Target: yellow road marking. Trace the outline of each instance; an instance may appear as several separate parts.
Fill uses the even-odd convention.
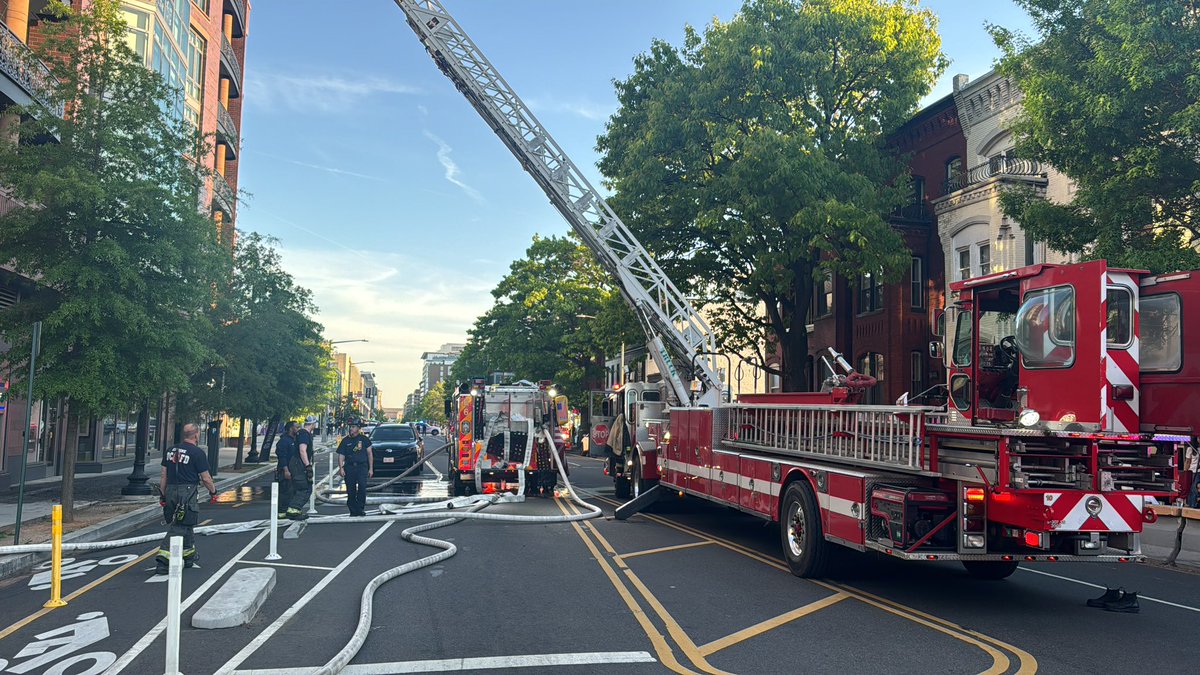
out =
[[[234,504],[231,508],[237,509],[235,508],[240,508],[246,505],[247,502],[240,502],[236,504]]]
[[[204,526],[209,524],[213,522],[213,519],[209,518],[211,519],[207,519],[202,522],[200,522],[198,526]]]
[[[628,590],[621,582],[617,574],[606,561],[604,557],[577,522],[570,522],[573,528],[592,554],[647,636],[650,640],[661,662],[674,672],[693,675],[697,674],[683,666],[676,659],[672,650],[661,633],[654,626]],[[559,499],[555,498],[555,504],[565,514],[569,512]]]
[[[79,597],[131,567],[146,560],[157,553],[158,548],[156,547],[139,557],[113,570],[63,598],[67,603]],[[27,625],[53,611],[56,608],[44,608],[36,612],[0,631],[0,640],[14,633]]]
[[[1011,662],[1004,653],[994,649],[992,645],[1009,651],[1018,657],[1020,664],[1015,675],[1030,675],[1037,672],[1037,659],[1027,652],[993,637],[965,628],[954,623],[925,613],[915,609],[846,585],[809,579],[813,583],[836,592],[842,592],[860,601],[973,645],[992,656],[994,660],[992,667],[983,672],[987,675],[1007,672]],[[640,513],[643,517],[676,530],[687,533],[790,574],[789,568],[784,564],[738,544],[715,537],[695,529],[652,514]],[[618,506],[619,502],[596,495],[597,500]]]
[[[831,595],[773,618],[764,621],[699,647],[700,652],[706,656],[767,632],[792,621],[835,604],[850,597],[847,593],[840,592]]]
[[[654,554],[696,547],[710,545],[712,542],[704,541],[665,547],[664,547],[617,555],[617,558],[622,559]]]

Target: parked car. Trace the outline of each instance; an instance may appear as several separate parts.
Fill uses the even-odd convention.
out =
[[[375,476],[399,474],[411,467],[423,457],[423,444],[413,425],[407,423],[380,424],[370,433],[374,462]]]
[[[373,422],[367,422],[361,427],[360,431],[364,434],[370,436],[373,431],[378,427],[377,423]]]

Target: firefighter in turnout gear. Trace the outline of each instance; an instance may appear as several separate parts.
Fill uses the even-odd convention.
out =
[[[215,497],[216,489],[210,473],[206,452],[197,445],[199,438],[199,427],[194,424],[186,424],[182,430],[182,443],[169,448],[164,452],[159,485],[164,516],[168,529],[156,556],[156,573],[162,575],[168,574],[170,553],[170,537],[183,536],[183,555],[185,567],[198,567],[194,536],[194,528],[199,520],[198,491],[201,483],[208,490],[210,502]]]
[[[361,421],[355,417],[348,421],[349,434],[341,440],[337,448],[339,464],[339,473],[345,480],[347,492],[347,505],[351,516],[358,517],[365,516],[367,480],[373,476],[373,463],[370,438],[360,433]]]
[[[297,440],[299,432],[297,422],[290,421],[285,425],[284,438],[290,439],[288,454],[285,467],[285,477],[290,480],[290,496],[285,513],[287,518],[294,520],[307,520],[306,506],[310,496],[312,471],[311,464],[311,456]]]

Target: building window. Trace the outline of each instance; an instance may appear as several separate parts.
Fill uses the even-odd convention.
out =
[[[188,35],[187,54],[187,75],[185,92],[190,103],[194,101],[199,104],[203,99],[205,60],[207,46],[205,38],[192,29]]]
[[[859,373],[876,378],[876,384],[864,393],[862,403],[867,404],[880,404],[883,396],[884,368],[884,360],[881,354],[868,352],[860,357],[857,369]]]
[[[832,272],[826,271],[822,281],[817,285],[816,289],[814,309],[813,315],[817,318],[828,316],[832,313],[833,295],[833,279]]]
[[[969,248],[964,248],[957,251],[958,257],[958,280],[964,280],[971,278],[971,257]]]
[[[860,275],[859,283],[859,314],[875,311],[882,308],[882,286],[877,275],[868,273]]]
[[[924,392],[925,388],[924,367],[925,355],[919,351],[911,351],[910,356],[910,400],[918,396]]]
[[[126,39],[128,45],[140,58],[144,65],[148,64],[151,22],[149,13],[141,10],[126,8],[121,8],[128,28]]]
[[[992,272],[990,256],[990,243],[981,243],[978,247],[979,272],[980,276],[984,276]]]
[[[910,271],[910,306],[914,309],[924,309],[926,300],[925,295],[925,284],[924,263],[922,258],[914,256],[911,260]]]
[[[945,168],[945,183],[943,193],[948,193],[960,189],[965,183],[965,178],[963,174],[963,162],[961,157],[955,156],[946,161]]]

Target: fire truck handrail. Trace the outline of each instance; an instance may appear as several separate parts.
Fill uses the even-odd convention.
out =
[[[909,472],[929,472],[933,464],[924,443],[925,415],[938,409],[929,407],[860,405],[832,406],[808,405],[754,405],[739,404],[727,406],[728,422],[722,441],[726,445],[767,451],[779,454],[815,457],[864,465],[882,466]]]

